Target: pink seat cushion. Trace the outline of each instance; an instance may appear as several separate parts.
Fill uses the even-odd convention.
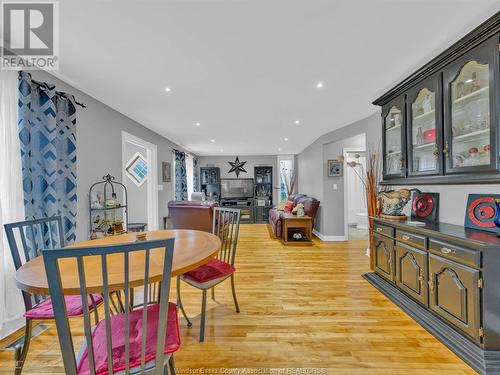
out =
[[[51,299],[46,300],[24,314],[24,317],[35,319],[54,319],[54,314]],[[68,316],[76,316],[83,315],[83,308],[80,295],[70,295],[65,297],[65,301]],[[94,300],[96,305],[102,302],[102,298],[100,294],[93,294]],[[91,298],[87,296],[87,299],[89,310],[92,310],[93,306]]]
[[[235,268],[230,264],[217,259],[212,259],[207,263],[195,269],[184,274],[185,279],[190,279],[198,283],[202,283],[223,277],[231,274],[235,272]]]
[[[113,372],[121,371],[125,369],[125,314],[111,315],[112,350],[113,356]],[[142,327],[142,320],[143,308],[130,312],[129,317],[129,345],[130,368],[140,366],[141,362],[141,342],[143,334]],[[106,336],[105,320],[101,320],[95,327],[93,334],[94,357],[96,372],[97,375],[101,375],[108,374]],[[150,362],[156,358],[156,343],[158,331],[159,303],[147,306],[147,318],[145,362]],[[176,306],[175,304],[169,302],[168,307],[167,334],[165,344],[164,353],[168,354],[177,351],[180,346],[180,337]],[[85,348],[78,363],[78,374],[90,374],[89,368],[87,347]]]

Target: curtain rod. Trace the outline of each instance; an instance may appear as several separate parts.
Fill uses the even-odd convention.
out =
[[[75,103],[77,105],[83,108],[87,108],[88,107],[84,104],[77,101],[74,95],[68,94],[67,93],[59,91],[55,91],[55,94],[60,97],[67,98],[68,98],[68,95],[72,96]],[[45,88],[50,89],[49,85],[47,83],[34,80],[29,72],[24,73],[28,74],[31,79],[32,82],[36,84]],[[22,71],[19,71],[18,78],[20,79],[22,78],[21,73],[22,75]]]

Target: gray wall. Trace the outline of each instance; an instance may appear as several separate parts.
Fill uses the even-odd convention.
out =
[[[162,228],[163,217],[168,215],[167,202],[173,199],[173,183],[163,183],[161,177],[161,161],[172,161],[173,157],[170,149],[175,148],[182,150],[182,148],[172,142],[97,100],[43,71],[32,71],[31,73],[34,79],[51,83],[56,85],[58,91],[64,91],[72,94],[81,102],[85,104],[87,108],[77,107],[77,186],[78,202],[77,225],[77,240],[83,240],[88,238],[88,191],[91,184],[101,179],[103,175],[109,173],[115,176],[117,180],[122,181],[122,130],[158,146],[158,183],[163,186],[163,190],[159,191],[159,224]]]
[[[298,155],[298,192],[312,196],[320,200],[321,204],[316,218],[315,229],[325,236],[344,236],[344,186],[343,177],[328,177],[327,168],[327,160],[336,158],[343,153],[343,148],[355,148],[365,146],[360,135],[365,134],[367,146],[377,147],[380,141],[380,116],[378,112],[366,118],[321,136]],[[333,190],[333,184],[337,184],[337,190]]]
[[[254,178],[254,166],[273,166],[273,186],[274,190],[273,195],[273,205],[278,203],[278,197],[279,187],[277,184],[277,155],[264,155],[262,156],[239,156],[240,162],[246,161],[244,168],[249,173],[240,173],[239,178]],[[199,167],[214,166],[220,168],[221,178],[236,178],[235,172],[230,174],[228,172],[230,168],[229,161],[235,161],[236,155],[233,156],[204,156],[198,157],[198,163]]]

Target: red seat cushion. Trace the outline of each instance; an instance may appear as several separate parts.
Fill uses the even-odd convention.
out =
[[[284,210],[286,212],[292,212],[292,211],[296,204],[294,201],[288,200],[287,201],[285,205]]]
[[[112,337],[113,371],[117,372],[125,369],[125,314],[112,315],[110,319]],[[129,313],[129,345],[130,368],[140,366],[141,362],[142,321],[143,309],[137,309]],[[96,372],[97,375],[101,375],[108,374],[105,320],[101,320],[95,327],[93,334],[94,357]],[[159,303],[147,306],[147,320],[146,339],[145,362],[150,362],[156,358],[156,343],[158,331]],[[180,346],[180,337],[176,306],[175,304],[169,303],[168,308],[167,333],[165,343],[164,353],[168,354],[177,351]],[[90,374],[89,368],[87,347],[85,348],[78,363],[78,374]]]
[[[35,319],[54,319],[54,314],[51,300],[47,299],[32,309],[28,311],[24,314],[24,317]],[[76,316],[83,315],[83,308],[80,295],[69,295],[65,297],[66,308],[68,316]],[[96,305],[102,302],[102,298],[100,294],[93,294],[94,300]],[[88,304],[89,310],[92,310],[93,306],[91,298],[87,297]]]
[[[202,283],[223,277],[231,274],[235,272],[235,268],[230,264],[217,259],[212,259],[207,263],[193,270],[188,272],[183,275],[186,279],[190,279],[198,283]]]

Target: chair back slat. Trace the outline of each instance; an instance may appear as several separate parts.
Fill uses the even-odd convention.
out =
[[[80,286],[80,295],[82,299],[83,314],[84,320],[84,329],[87,348],[89,348],[88,353],[89,361],[92,365],[90,367],[90,371],[91,375],[95,375],[95,370],[94,352],[92,338],[92,332],[90,322],[90,316],[88,307],[86,290],[87,289],[86,285],[85,272],[82,258],[77,258],[78,270]]]
[[[109,302],[110,294],[109,290],[107,261],[106,254],[101,254],[102,277],[103,287],[103,293],[105,300],[108,299],[108,303],[105,306],[105,323],[106,339],[107,361],[108,369],[108,373],[112,374],[112,367],[113,369],[112,361],[112,348],[111,325],[111,318]]]
[[[163,374],[166,358],[164,353],[165,339],[167,334],[168,302],[174,243],[174,238],[165,240],[145,241],[121,245],[75,248],[69,251],[63,249],[47,250],[42,251],[47,274],[50,293],[53,301],[55,318],[66,374],[73,375],[77,373],[77,367],[82,364],[76,364],[73,346],[73,339],[69,328],[67,312],[64,302],[62,285],[59,263],[61,259],[74,258],[78,265],[78,278],[80,286],[79,290],[84,308],[84,329],[87,352],[86,360],[91,374],[95,374],[96,359],[98,354],[94,350],[95,345],[93,341],[95,333],[91,326],[87,300],[87,296],[91,291],[86,283],[85,274],[100,272],[102,276],[102,290],[105,321],[98,323],[100,332],[106,335],[106,348],[108,373],[113,375],[113,346],[112,331],[119,329],[115,324],[124,324],[122,332],[125,332],[125,357],[123,373],[130,374],[130,331],[132,288],[137,285],[135,280],[131,287],[130,277],[131,261],[130,254],[134,253],[134,258],[144,269],[143,278],[144,292],[142,307],[143,311],[138,313],[142,315],[142,334],[140,351],[134,350],[137,354],[136,360],[138,364],[134,369],[133,373],[146,374]],[[150,267],[153,249],[155,256],[155,262],[163,256],[163,272],[161,282],[162,286],[159,290],[159,308],[156,348],[149,347],[147,327],[149,299],[148,291],[151,280]],[[116,291],[116,285],[110,286],[108,277],[110,256],[114,254],[120,254],[124,257],[123,266],[123,280],[117,280],[124,291]],[[110,295],[123,293],[125,308],[122,312],[124,319],[120,318],[112,323]],[[100,269],[85,268],[85,258],[98,256],[101,261]],[[148,359],[151,352],[157,354],[154,362]],[[153,314],[150,319],[155,319]],[[150,337],[154,332],[149,332]]]
[[[239,230],[240,218],[240,210],[238,209],[222,207],[214,207],[214,217],[212,233],[218,236],[221,241],[221,247],[216,259],[220,260],[234,265]]]
[[[125,308],[124,312],[125,318],[125,371],[125,375],[130,375],[130,344],[129,340],[130,336],[129,319],[129,307],[134,304],[130,300],[130,295],[129,272],[129,254],[125,252],[124,257],[124,292]]]
[[[60,216],[54,216],[52,217],[26,221],[4,224],[5,232],[16,271],[26,262],[40,255],[43,249],[49,249],[62,248],[65,246],[62,220]],[[23,298],[26,311],[30,310],[37,305],[47,299],[47,296],[32,294],[23,292]]]
[[[141,359],[141,371],[144,371],[145,361],[145,356],[147,329],[147,313],[148,297],[148,293],[149,283],[144,283],[143,300],[143,305],[142,332]],[[149,280],[149,250],[146,250],[145,259],[145,265],[144,280]]]

